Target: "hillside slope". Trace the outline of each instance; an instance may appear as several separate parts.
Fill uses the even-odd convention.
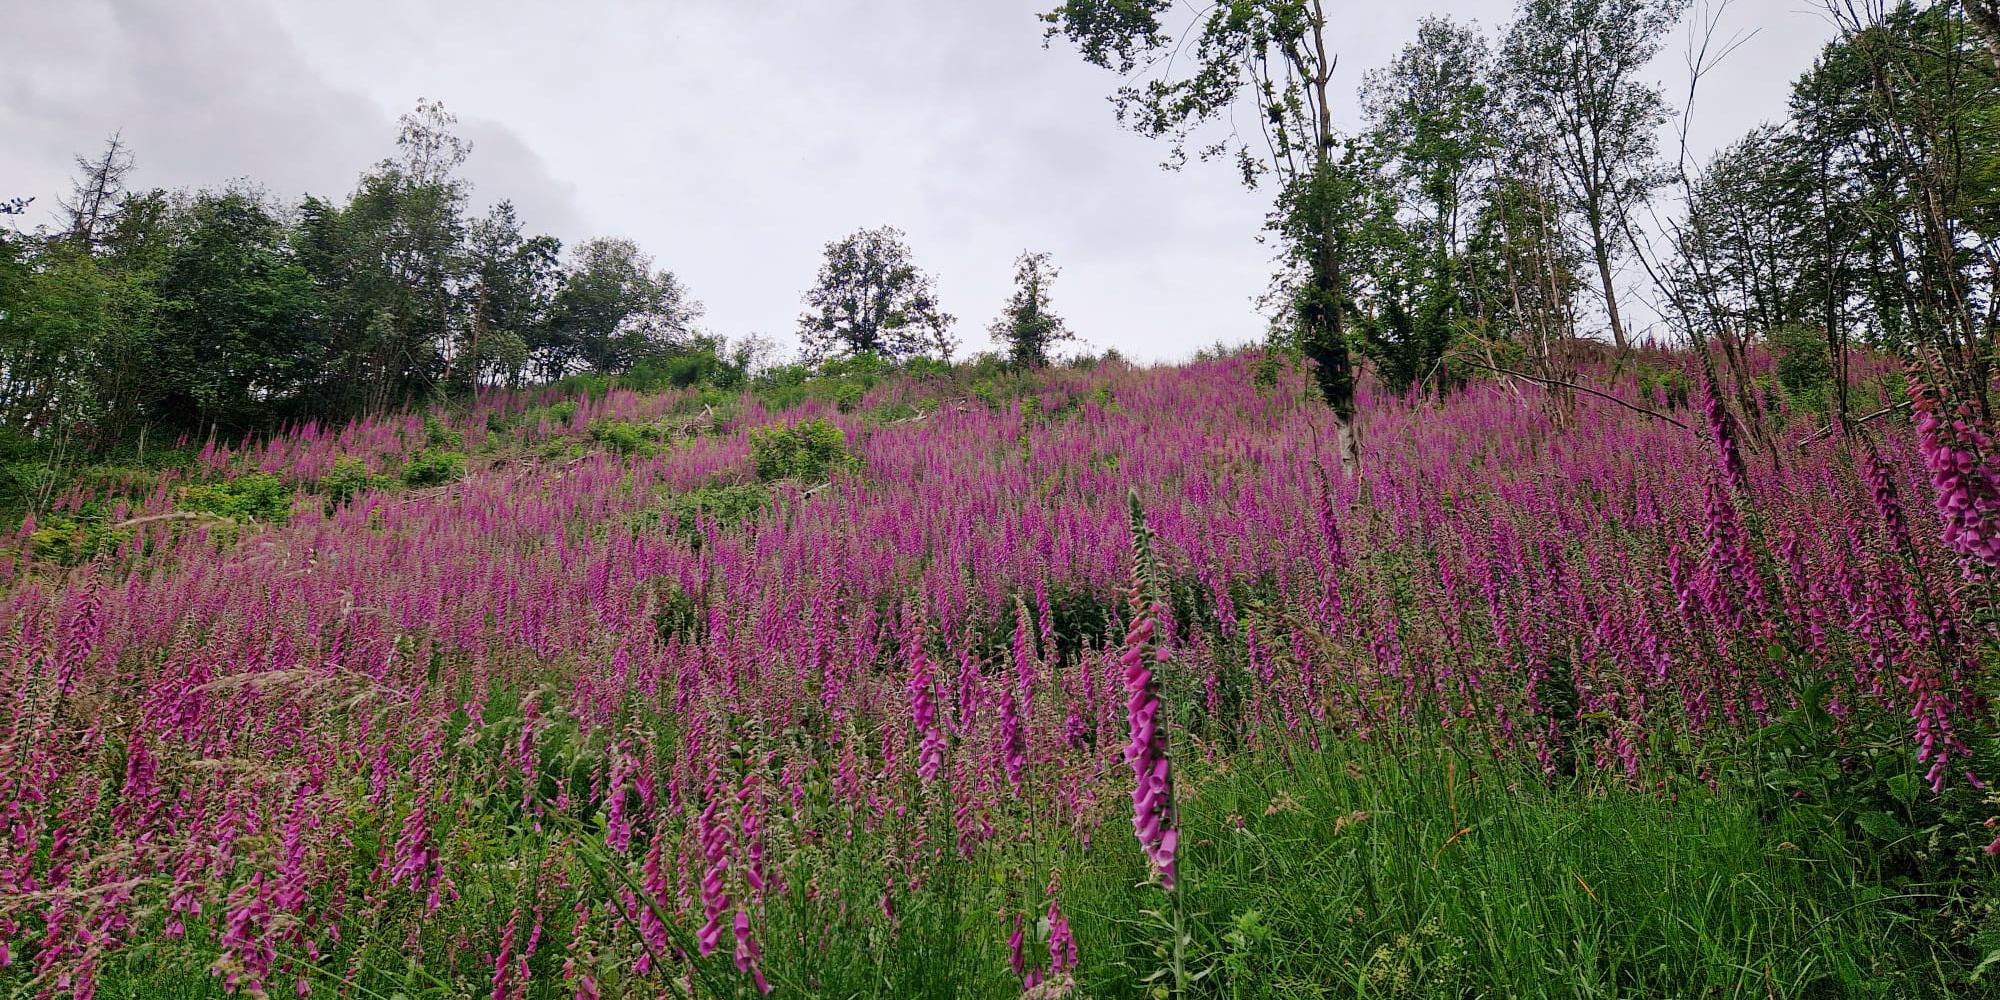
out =
[[[1582,395],[1560,404],[1529,383],[1478,382],[1443,399],[1363,397],[1366,477],[1343,477],[1325,411],[1278,359],[1242,354],[1171,368],[1098,367],[992,380],[903,379],[786,401],[696,393],[489,401],[467,412],[312,429],[236,451],[210,446],[191,470],[116,496],[74,494],[22,530],[6,562],[0,756],[0,984],[23,990],[153,996],[142,984],[332,995],[636,996],[770,987],[792,995],[1144,995],[1148,973],[1222,995],[1945,995],[1996,941],[1984,786],[1994,760],[1995,583],[1944,548],[1914,432],[1881,420],[1873,459],[1794,413],[1768,452],[1705,420],[1690,358],[1655,354],[1615,391],[1653,416]],[[1134,504],[1155,542],[1135,566]],[[1161,739],[1134,729],[1158,698]]]

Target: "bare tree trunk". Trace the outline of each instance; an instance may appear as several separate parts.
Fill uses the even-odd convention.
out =
[[[1617,301],[1611,264],[1611,250],[1609,242],[1605,235],[1601,210],[1591,210],[1589,220],[1595,259],[1599,273],[1605,305],[1615,346],[1621,356],[1629,349],[1628,338],[1623,325]]]
[[[1345,342],[1340,294],[1343,281],[1334,252],[1333,233],[1324,234],[1316,279],[1322,283],[1324,318],[1325,356],[1318,360],[1323,367],[1330,363],[1337,367],[1321,383],[1335,416],[1343,472],[1352,476],[1361,474],[1361,437],[1355,413],[1355,391],[1352,361]],[[1321,0],[1313,0],[1313,36],[1316,69],[1311,77],[1317,101],[1317,168],[1330,169],[1335,142],[1329,90],[1333,67],[1326,47],[1326,21]]]

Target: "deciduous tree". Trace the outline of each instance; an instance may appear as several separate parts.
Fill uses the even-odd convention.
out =
[[[815,285],[804,294],[806,309],[800,319],[800,334],[808,359],[817,360],[843,354],[877,353],[899,361],[920,356],[948,358],[955,346],[950,331],[957,320],[939,307],[933,279],[916,267],[902,230],[887,226],[859,231],[827,244]]]
[[[1049,363],[1051,349],[1058,344],[1075,339],[1062,318],[1053,312],[1050,303],[1049,287],[1060,272],[1047,252],[1032,252],[1024,250],[1015,262],[1014,290],[1000,316],[989,329],[996,343],[1005,345],[1012,363],[1024,367],[1040,367]]]
[[[1500,53],[1508,94],[1508,129],[1552,165],[1569,208],[1586,234],[1613,340],[1622,351],[1630,343],[1616,288],[1615,267],[1626,248],[1626,217],[1663,180],[1657,161],[1657,131],[1669,116],[1661,91],[1640,75],[1659,49],[1663,33],[1680,19],[1688,0],[1523,0]]]

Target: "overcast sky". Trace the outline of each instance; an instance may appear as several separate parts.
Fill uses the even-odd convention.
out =
[[[393,151],[396,118],[423,96],[443,101],[475,148],[466,169],[478,205],[510,197],[530,227],[571,241],[597,235],[634,238],[707,304],[706,327],[732,338],[758,332],[788,344],[824,242],[856,228],[890,224],[903,229],[974,349],[1006,294],[1014,256],[1025,247],[1050,251],[1063,269],[1054,304],[1089,343],[1151,360],[1181,357],[1204,345],[1253,339],[1264,326],[1252,307],[1270,274],[1270,250],[1257,241],[1269,196],[1243,191],[1226,163],[1160,171],[1163,146],[1119,130],[1105,99],[1117,80],[1059,43],[1045,51],[1035,15],[1053,0],[575,0],[559,3],[446,0],[0,0],[0,196],[34,195],[46,210],[66,191],[72,158],[120,129],[138,157],[136,185],[174,188],[250,178],[281,199],[349,193],[360,171]],[[1789,84],[1833,33],[1814,0],[1738,0],[1723,12],[1722,34],[1756,33],[1704,83],[1691,136],[1704,152],[1783,111]],[[1362,72],[1393,57],[1425,13],[1446,14],[1493,29],[1507,20],[1513,0],[1333,0],[1342,94],[1351,96]],[[1654,68],[1677,106],[1686,87],[1685,38],[1678,33]]]

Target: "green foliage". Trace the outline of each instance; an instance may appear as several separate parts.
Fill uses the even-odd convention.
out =
[[[1023,251],[1017,259],[1013,293],[988,331],[996,342],[1005,345],[1010,360],[1018,367],[1041,367],[1050,363],[1052,350],[1057,344],[1076,339],[1063,320],[1050,309],[1049,287],[1060,272],[1053,264],[1049,254]]]
[[[1776,375],[1787,396],[1796,403],[1812,411],[1826,410],[1829,395],[1834,389],[1834,370],[1825,332],[1808,327],[1792,325],[1781,327],[1771,332],[1770,341],[1777,355]]]
[[[470,185],[458,174],[471,147],[455,135],[456,120],[435,102],[423,102],[401,121],[397,155],[368,170],[345,199],[308,198],[284,205],[247,183],[175,194],[125,190],[133,157],[115,137],[97,159],[83,160],[69,218],[59,232],[0,236],[0,367],[9,374],[0,425],[61,428],[66,450],[88,456],[113,451],[148,432],[233,437],[311,420],[329,423],[470,394],[480,387],[578,378],[572,393],[602,395],[614,374],[640,389],[712,383],[741,386],[753,357],[692,329],[701,307],[675,277],[626,240],[585,240],[564,257],[558,240],[526,234],[511,204],[503,201],[477,219],[467,214]],[[456,451],[465,445],[431,421],[424,448]]]
[[[869,415],[875,423],[885,425],[905,421],[921,415],[924,411],[918,406],[906,401],[897,401],[878,408]]]
[[[1912,927],[1903,914],[1922,907],[1845,867],[1872,848],[1833,829],[1774,830],[1766,826],[1757,798],[1739,786],[1676,785],[1669,795],[1545,780],[1479,759],[1439,736],[1377,745],[1350,740],[1293,760],[1239,760],[1224,771],[1196,770],[1182,799],[1184,907],[1199,917],[1189,960],[1220,997],[1339,995],[1418,998],[1472,996],[1953,996],[1950,949]],[[1141,996],[1123,980],[1161,965],[1158,944],[1140,932],[1133,862],[1094,849],[1088,862],[1065,867],[1065,906],[1098,974],[1080,985],[1091,996]]]
[[[231,190],[200,193],[163,223],[178,232],[162,251],[156,283],[158,332],[139,347],[149,356],[149,378],[133,384],[149,399],[150,420],[190,430],[215,425],[235,429],[264,429],[325,375],[329,343],[301,335],[322,305],[309,273],[292,254],[280,208],[267,204],[261,194]]]
[[[694,337],[686,346],[651,354],[638,360],[630,370],[618,376],[617,381],[620,386],[639,392],[647,392],[703,386],[726,390],[739,390],[747,384],[753,353],[751,345],[743,345],[725,354],[724,345],[718,337]]]
[[[1564,209],[1578,220],[1594,259],[1613,338],[1622,350],[1628,335],[1619,312],[1612,265],[1630,241],[1625,228],[1632,213],[1667,176],[1657,163],[1658,131],[1671,117],[1661,89],[1640,74],[1687,8],[1689,0],[1525,0],[1500,49],[1500,69],[1507,83],[1507,126],[1518,133],[1519,149],[1545,158],[1562,189]]]
[[[1829,710],[1831,686],[1823,682],[1796,691],[1797,706],[1749,738],[1742,751],[1775,834],[1800,843],[1811,837],[1838,836],[1860,876],[1886,893],[1921,898],[1929,920],[1913,929],[1946,940],[1960,938],[1980,952],[2000,948],[2000,875],[1984,851],[1993,834],[1985,825],[1994,804],[1983,790],[1953,781],[1941,792],[1932,792],[1923,766],[1909,753],[1906,729],[1879,719],[1837,721]],[[1983,739],[1955,767],[1981,775],[2000,767],[2000,746]]]
[[[646,457],[657,454],[671,439],[671,429],[657,423],[645,424],[605,419],[592,421],[588,434],[592,441],[610,448],[621,455]]]
[[[58,478],[55,470],[41,461],[31,460],[23,461],[16,460],[0,463],[0,508],[13,509],[24,508],[54,486]]]
[[[1677,369],[1656,367],[1641,364],[1635,375],[1636,384],[1643,398],[1659,398],[1672,408],[1685,408],[1694,397],[1695,384],[1686,374]]]
[[[77,517],[51,514],[39,518],[28,540],[29,551],[38,559],[63,565],[78,565],[102,555],[110,555],[131,538],[129,530],[109,528],[102,509],[87,506]]]
[[[593,239],[580,244],[573,252],[575,262],[551,303],[549,325],[550,351],[564,366],[579,364],[599,373],[624,373],[645,362],[673,355],[679,344],[692,336],[692,326],[703,310],[671,272],[655,269],[653,260],[628,239]]]
[[[561,425],[571,422],[579,408],[579,404],[572,400],[563,400],[548,406],[545,411],[545,419],[554,424]]]
[[[843,412],[850,412],[861,405],[867,393],[898,370],[896,363],[882,354],[863,352],[829,359],[817,365],[795,364],[776,367],[762,374],[752,385],[752,391],[772,409],[787,409],[809,400],[826,400]],[[920,359],[907,364],[913,370],[920,366],[927,372],[936,371],[932,363]],[[949,366],[940,366],[944,372],[950,372]]]
[[[648,512],[648,518],[654,516],[680,534],[692,540],[699,540],[704,522],[725,527],[738,526],[756,518],[771,505],[772,497],[769,489],[761,483],[723,484],[719,483],[671,494]]]
[[[423,425],[426,449],[456,449],[462,447],[462,435],[457,431],[447,426],[434,411],[426,411],[423,416]]]
[[[846,436],[839,428],[823,420],[808,420],[789,427],[762,427],[751,430],[750,442],[753,464],[759,479],[766,482],[788,478],[811,482],[824,480],[835,471],[850,466],[854,460],[847,450]]]
[[[1087,62],[1125,74],[1146,65],[1148,78],[1119,87],[1112,99],[1119,121],[1144,135],[1170,142],[1169,169],[1180,167],[1192,147],[1201,158],[1232,157],[1247,188],[1274,177],[1279,196],[1266,224],[1280,239],[1283,263],[1271,298],[1280,315],[1274,327],[1312,362],[1323,398],[1343,424],[1353,416],[1354,386],[1346,325],[1354,307],[1360,268],[1351,260],[1375,198],[1357,170],[1352,143],[1345,149],[1334,130],[1332,82],[1339,40],[1320,8],[1289,0],[1259,0],[1213,5],[1197,12],[1177,39],[1161,21],[1173,4],[1151,0],[1066,0],[1043,16],[1048,36],[1067,36]],[[1245,102],[1254,104],[1256,130],[1231,128],[1212,142],[1202,129],[1227,122]]]
[[[207,513],[236,520],[260,521],[282,523],[290,519],[294,490],[278,476],[270,473],[252,473],[219,483],[197,484],[182,487],[175,506],[182,510]]]
[[[496,409],[488,412],[485,418],[485,424],[487,431],[491,434],[502,434],[510,432],[518,428],[523,421],[524,413],[519,411],[512,411]]]
[[[580,372],[564,376],[548,384],[548,389],[553,392],[583,400],[601,399],[608,395],[614,384],[613,376],[597,372]]]
[[[877,354],[899,360],[928,355],[947,359],[956,345],[949,332],[956,319],[938,306],[933,279],[916,267],[901,230],[888,226],[861,230],[825,245],[823,262],[814,286],[804,294],[807,309],[800,318],[800,336],[810,361],[846,355]]]
[[[706,618],[695,597],[676,583],[660,588],[654,614],[654,623],[662,641],[681,640],[698,643],[705,635]],[[698,528],[684,528],[683,531],[698,537]]]
[[[320,479],[318,488],[329,510],[339,507],[362,493],[387,489],[397,481],[390,477],[371,472],[363,461],[353,456],[340,456],[329,472]]]
[[[402,468],[401,477],[404,485],[414,488],[436,486],[455,481],[463,476],[465,469],[465,456],[457,452],[426,449],[411,457]]]

